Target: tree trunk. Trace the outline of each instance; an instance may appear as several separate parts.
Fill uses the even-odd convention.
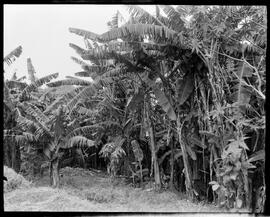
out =
[[[182,127],[184,123],[181,124],[179,115],[178,114],[177,121],[177,127],[178,131],[179,141],[181,148],[184,165],[185,173],[185,177],[186,191],[189,198],[192,199],[193,195],[193,191],[191,179],[191,170],[188,159],[188,155],[187,153],[185,144],[183,143],[182,136]]]
[[[174,135],[172,136],[171,147],[171,168],[170,177],[170,181],[169,186],[171,190],[174,190],[174,183],[173,185],[174,181]]]
[[[51,162],[50,171],[50,180],[51,180],[50,184],[51,184],[53,188],[59,188],[60,183],[59,168],[59,159],[58,157]]]
[[[19,173],[20,169],[20,152],[19,145],[14,141],[9,141],[13,143],[12,145],[11,143],[11,167],[15,172]]]
[[[10,146],[9,140],[4,140],[4,165],[5,165],[10,168],[12,168],[12,164],[10,154],[11,151],[9,150],[11,149]]]
[[[154,174],[155,186],[155,190],[160,190],[161,188],[161,183],[160,176],[159,167],[157,159],[156,152],[155,135],[154,130],[152,122],[150,118],[149,109],[149,101],[146,101],[146,116],[148,128],[149,133],[150,137],[150,146],[152,157],[152,161],[154,169]]]

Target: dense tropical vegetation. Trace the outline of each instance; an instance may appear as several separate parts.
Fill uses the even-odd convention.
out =
[[[68,76],[65,80],[50,81],[59,74],[53,74],[40,79],[35,77],[35,70],[29,58],[27,62],[29,78],[31,82],[29,85],[14,76],[11,80],[6,80],[4,87],[4,118],[5,164],[19,171],[35,168],[50,168],[51,184],[59,188],[59,168],[64,165],[81,166],[85,168],[106,169],[113,179],[121,174],[138,186],[148,181],[154,181],[156,191],[167,188],[184,192],[193,200],[209,200],[228,208],[239,208],[246,207],[256,212],[263,212],[265,193],[264,165],[265,129],[266,43],[266,8],[257,6],[156,6],[156,14],[152,15],[138,6],[127,6],[131,17],[120,26],[123,17],[118,11],[108,24],[110,30],[101,35],[85,30],[70,27],[69,32],[83,37],[85,48],[70,44],[79,56],[71,58],[84,70],[74,73],[76,77]],[[12,63],[12,57],[18,57],[22,51],[21,47],[4,58],[4,62]],[[84,80],[84,77],[91,77],[93,81]],[[46,83],[48,88],[39,88]]]

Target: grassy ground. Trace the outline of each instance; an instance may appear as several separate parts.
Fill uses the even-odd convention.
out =
[[[61,189],[54,189],[49,186],[49,181],[48,174],[32,183],[30,188],[26,187],[18,188],[9,192],[5,191],[4,198],[4,211],[79,211],[102,212],[209,212],[225,212],[210,204],[204,205],[200,204],[196,204],[186,200],[183,196],[169,191],[158,193],[153,191],[149,185],[142,188],[135,188],[128,185],[124,184],[123,180],[119,179],[112,180],[104,174],[99,174],[77,168],[76,169],[66,167],[60,172],[64,175],[61,178]]]

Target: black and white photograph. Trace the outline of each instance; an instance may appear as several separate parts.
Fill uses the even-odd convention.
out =
[[[245,216],[264,213],[266,196],[265,152],[266,120],[265,116],[266,84],[267,16],[266,5],[213,5],[111,4],[3,4],[3,11],[3,176],[3,200],[4,212],[80,212],[148,214],[152,216],[159,214],[182,213],[221,215],[232,214]]]

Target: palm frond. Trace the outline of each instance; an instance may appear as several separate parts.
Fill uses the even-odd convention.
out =
[[[92,32],[76,28],[69,28],[69,31],[72,33],[76,34],[80,36],[84,36],[82,37],[93,40],[97,40],[99,36],[99,35]]]
[[[94,110],[86,108],[82,106],[76,106],[76,112],[77,112],[82,115],[88,116],[92,116],[92,115],[97,113],[97,110]]]
[[[10,94],[9,89],[6,84],[5,82],[4,85],[4,102],[8,107],[11,111],[12,109],[13,111],[14,105],[11,98],[12,98]]]
[[[91,44],[87,39],[88,38],[84,37],[84,41],[86,49],[93,49],[92,45]]]
[[[37,139],[39,139],[43,137],[48,136],[51,138],[53,137],[53,133],[50,130],[46,125],[41,123],[36,119],[35,123],[36,127],[36,129],[34,133],[35,134]]]
[[[34,118],[33,119],[35,120],[31,120],[26,118],[22,116],[18,116],[17,121],[18,127],[19,127],[25,131],[29,131],[29,129],[33,129],[36,140],[38,140],[42,137],[47,136],[52,137],[52,134],[48,128],[44,125]]]
[[[142,149],[141,149],[139,144],[136,140],[132,140],[134,141],[131,141],[131,144],[132,148],[136,161],[142,161],[144,156],[143,153]]]
[[[113,154],[113,152],[115,149],[115,143],[113,142],[109,142],[111,143],[106,143],[102,148],[99,153],[102,157],[109,157],[112,152]]]
[[[136,67],[135,63],[124,55],[122,55],[113,51],[109,52],[103,52],[97,53],[89,51],[88,50],[88,54],[83,55],[82,58],[85,59],[91,60],[91,59],[95,58],[108,59],[112,59],[118,62],[118,63],[122,63],[128,67],[128,70],[131,71],[137,71],[138,69],[138,67]]]
[[[56,88],[47,88],[45,91],[45,93],[44,91],[40,97],[40,100],[43,101],[45,101],[47,97],[51,97],[53,95],[53,91],[54,92],[58,89]]]
[[[12,139],[13,140],[14,140],[19,143],[22,143],[26,141],[36,141],[36,138],[34,134],[27,132],[19,132],[11,130],[4,130],[4,137],[8,137]]]
[[[168,26],[178,32],[181,31],[183,31],[185,27],[184,26],[184,22],[181,18],[182,14],[178,12],[175,8],[169,5],[162,5],[161,8],[162,8],[164,12],[167,16],[168,17],[170,26]]]
[[[72,60],[78,64],[81,65],[82,69],[86,71],[91,71],[92,68],[94,68],[92,65],[88,64],[81,60],[75,57],[71,57]]]
[[[63,146],[60,147],[62,148],[66,148],[64,149],[75,147],[91,147],[95,146],[95,142],[92,140],[85,138],[87,137],[79,136],[75,136],[69,139],[68,140]]]
[[[28,85],[26,83],[15,80],[8,80],[10,81],[6,81],[6,84],[9,89],[15,88],[22,89],[26,88]]]
[[[23,105],[25,106],[26,110],[25,110],[27,114],[32,116],[36,118],[40,123],[45,124],[49,122],[49,118],[41,111],[34,105],[29,103],[24,103]]]
[[[36,128],[36,123],[35,125],[34,121],[31,120],[20,115],[18,115],[17,122],[17,126],[23,130],[25,130],[25,131],[30,129],[32,128]]]
[[[134,5],[128,5],[128,10],[131,16],[135,18],[139,23],[150,24],[152,24],[164,26],[164,23],[161,22],[158,18],[159,17],[155,17],[148,12],[142,8],[138,6]]]
[[[158,163],[159,161],[159,165],[162,165],[163,161],[165,160],[165,158],[171,154],[171,150],[170,150],[166,152],[160,157]],[[175,150],[174,156],[174,160],[177,160],[181,155],[182,157],[182,153],[181,149],[175,149],[174,152]]]
[[[36,72],[34,68],[32,63],[31,58],[27,58],[27,67],[29,79],[31,82],[32,83],[34,83],[36,81],[36,77],[35,76]]]
[[[85,87],[82,91],[77,94],[67,105],[66,107],[69,111],[73,111],[72,110],[79,100],[83,99],[88,98],[96,94],[97,90],[96,89],[96,84],[95,86],[92,82],[90,85],[90,86]]]
[[[76,96],[79,92],[83,90],[83,87],[77,87],[79,88],[75,88],[75,89],[70,91],[70,92],[65,93],[65,94],[58,97],[56,99],[53,103],[48,106],[44,112],[44,114],[47,114],[56,109],[61,105],[66,104]]]
[[[119,67],[109,70],[101,75],[101,77],[113,77],[118,76],[122,74],[125,74],[127,71],[128,70],[127,67]]]
[[[68,76],[70,75],[64,77],[67,79],[75,79],[84,80],[76,77],[70,76]]]
[[[44,77],[37,80],[36,81],[25,88],[20,95],[19,98],[22,99],[28,94],[34,90],[38,87],[42,86],[44,84],[49,82],[53,79],[58,77],[59,73],[55,73]]]
[[[20,46],[18,47],[11,52],[9,54],[4,57],[4,61],[7,65],[11,65],[16,59],[17,58],[21,55],[22,51],[22,47]]]
[[[138,23],[140,24],[128,24],[116,29],[113,29],[107,32],[102,34],[100,37],[104,42],[108,42],[112,40],[121,39],[125,40],[131,36],[131,35],[143,37],[141,38],[147,38],[151,41],[153,40],[158,43],[161,44],[166,44],[171,46],[175,46],[181,48],[186,48],[187,44],[187,41],[181,32],[179,33],[165,26],[161,26],[148,24],[144,24]]]
[[[26,76],[23,76],[19,78],[16,80],[20,82],[25,79],[26,79]]]
[[[17,80],[16,71],[16,69],[11,78],[11,80]]]
[[[94,73],[90,71],[82,71],[74,73],[75,76],[84,77],[91,77],[96,73]]]
[[[71,138],[75,136],[85,135],[86,136],[92,135],[95,130],[99,129],[103,130],[103,126],[102,128],[99,124],[95,124],[95,125],[86,126],[77,128],[71,132],[66,136],[67,139]]]
[[[99,125],[104,127],[106,130],[106,128],[109,129],[114,127],[115,128],[116,127],[120,129],[122,129],[122,127],[118,122],[114,121],[103,121],[105,122],[100,122],[98,123]]]
[[[74,85],[87,86],[92,84],[92,82],[81,79],[76,78],[74,79],[75,78],[72,78],[68,79],[60,80],[46,84],[49,87],[56,87],[66,85]]]
[[[99,153],[102,157],[110,157],[110,160],[117,159],[118,159],[124,155],[125,155],[125,151],[123,150],[122,146],[126,140],[126,138],[121,137],[123,136],[118,136],[113,139],[113,142],[107,143],[104,145]]]
[[[154,93],[158,101],[158,102],[163,109],[167,114],[170,119],[172,120],[176,120],[176,115],[173,107],[171,101],[167,97],[164,92],[157,87],[155,88],[153,88]]]
[[[69,46],[75,50],[77,54],[78,54],[81,56],[83,55],[88,51],[72,43],[69,43]]]
[[[119,26],[119,21],[118,23],[119,19],[119,12],[117,9],[117,13],[114,15],[113,16],[111,20],[112,21],[110,21],[107,23],[110,28],[111,29],[120,27]]]
[[[126,154],[124,150],[121,146],[117,146],[111,155],[112,160],[113,158],[118,159],[125,155],[126,155]]]
[[[31,120],[27,118],[20,115],[19,115],[17,119],[17,126],[21,128],[21,129],[25,131],[29,131],[29,129],[33,129],[35,130],[34,135],[36,136],[37,140],[41,137],[46,136],[52,137],[52,134],[45,124],[41,123],[36,117],[31,116],[33,120]]]

